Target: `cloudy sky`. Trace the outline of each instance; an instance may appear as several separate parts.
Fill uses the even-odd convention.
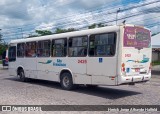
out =
[[[34,30],[49,30],[53,31],[57,28],[84,28],[94,23],[104,23],[107,25],[116,25],[116,14],[118,19],[117,23],[119,24],[126,20],[126,23],[141,25],[150,28],[154,34],[155,33],[160,32],[160,0],[0,0],[0,29],[3,29],[0,31],[3,35],[3,39],[8,42],[12,39],[21,38],[23,32],[23,37],[24,37],[30,34],[34,34]],[[116,12],[120,9],[120,10],[117,14]]]

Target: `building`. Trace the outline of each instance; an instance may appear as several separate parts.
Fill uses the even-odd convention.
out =
[[[153,51],[152,54],[152,61],[160,61],[160,33],[156,35],[151,37],[151,43]]]

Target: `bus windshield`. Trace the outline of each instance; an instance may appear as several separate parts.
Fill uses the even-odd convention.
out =
[[[150,31],[146,29],[139,27],[125,27],[124,32],[124,47],[134,47],[140,49],[138,48],[142,49],[145,48],[149,48],[151,46],[151,42]]]

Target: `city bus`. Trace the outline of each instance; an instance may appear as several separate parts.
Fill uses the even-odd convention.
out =
[[[132,84],[146,82],[150,80],[151,76],[151,35],[150,30],[144,27],[133,25],[125,25],[107,26],[105,27],[71,32],[31,38],[12,40],[9,45],[9,71],[10,75],[18,77],[21,81],[26,81],[27,78],[46,80],[52,81],[60,83],[63,89],[69,90],[73,89],[77,85],[85,85],[93,87],[102,85],[105,86],[116,86],[126,84]]]

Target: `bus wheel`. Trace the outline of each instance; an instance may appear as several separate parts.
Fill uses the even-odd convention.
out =
[[[61,87],[66,90],[70,90],[74,89],[75,85],[73,83],[72,77],[70,73],[66,72],[62,73],[60,80]]]
[[[19,77],[20,81],[25,82],[26,80],[25,75],[23,70],[22,68],[19,72]]]

